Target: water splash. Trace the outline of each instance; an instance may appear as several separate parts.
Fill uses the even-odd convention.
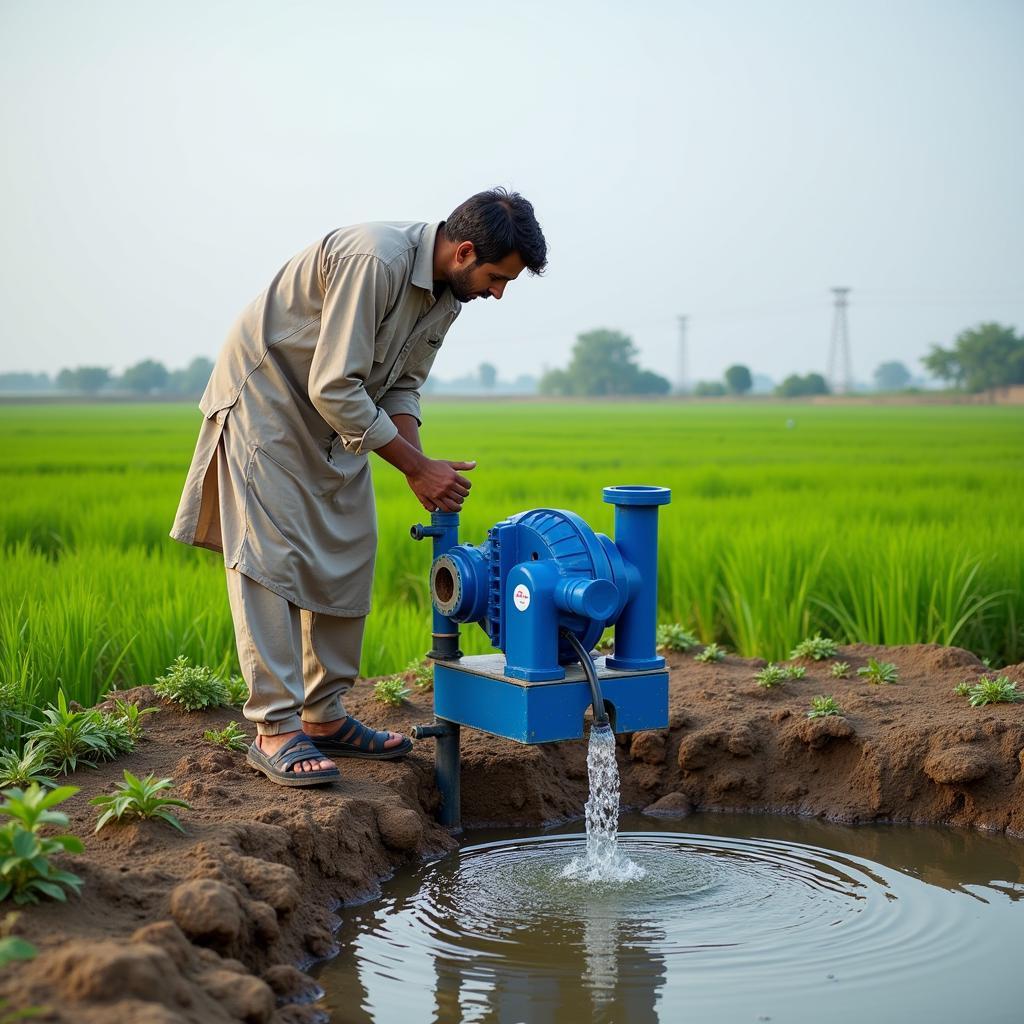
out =
[[[587,840],[585,856],[573,858],[561,873],[561,877],[575,881],[598,882],[623,882],[640,880],[647,872],[621,853],[618,847],[619,781],[614,733],[608,725],[596,725],[591,728],[587,760],[590,791],[585,807]]]

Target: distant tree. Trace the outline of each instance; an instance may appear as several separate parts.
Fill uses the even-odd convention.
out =
[[[150,394],[164,389],[168,382],[169,375],[165,366],[157,361],[147,359],[127,368],[121,378],[121,384],[124,389],[139,394]]]
[[[170,375],[167,384],[168,390],[180,395],[197,397],[203,393],[212,373],[214,365],[207,357],[196,357],[183,369],[173,371]]]
[[[495,388],[497,381],[497,370],[492,364],[485,362],[480,364],[478,370],[478,374],[481,387],[489,390]]]
[[[595,396],[637,394],[663,394],[669,392],[671,385],[666,379],[650,371],[643,371],[636,363],[637,350],[629,337],[616,330],[599,329],[577,335],[570,363],[566,370],[550,370],[541,378],[540,387],[543,394],[582,395]]]
[[[695,385],[694,392],[695,396],[700,397],[720,397],[727,395],[727,388],[721,381],[700,381]]]
[[[48,391],[53,388],[53,383],[48,374],[27,372],[12,371],[0,373],[0,391],[9,392],[33,392]]]
[[[881,391],[897,391],[907,387],[911,379],[911,373],[901,361],[889,361],[881,364],[876,368],[873,375],[876,387]]]
[[[927,370],[934,376],[972,392],[1024,383],[1024,338],[1017,336],[1012,328],[993,322],[987,322],[961,332],[950,349],[933,346],[931,352],[921,360]]]
[[[753,380],[749,368],[744,365],[737,364],[729,367],[725,372],[725,383],[731,393],[738,395],[743,395],[750,391],[753,385]]]
[[[90,366],[84,366],[72,370],[64,368],[58,374],[56,381],[58,387],[64,390],[80,391],[89,394],[95,394],[111,381],[109,368]]]
[[[829,388],[822,375],[817,373],[811,373],[802,377],[795,374],[788,376],[775,390],[776,394],[782,397],[799,397],[828,394]]]

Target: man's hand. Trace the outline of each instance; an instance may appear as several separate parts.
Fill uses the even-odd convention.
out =
[[[423,463],[407,475],[407,482],[425,509],[429,511],[459,512],[471,487],[471,482],[457,471],[469,471],[475,468],[476,462],[425,459]]]

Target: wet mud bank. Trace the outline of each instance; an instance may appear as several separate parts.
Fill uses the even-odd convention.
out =
[[[9,1011],[35,1005],[39,1021],[165,1024],[212,1022],[304,1022],[318,1019],[315,984],[300,968],[335,951],[333,910],[340,901],[368,896],[399,864],[452,851],[457,841],[434,822],[433,743],[425,740],[401,763],[342,760],[343,781],[326,788],[282,790],[248,768],[241,753],[229,753],[203,742],[202,732],[240,718],[238,712],[186,713],[164,705],[144,686],[128,696],[161,712],[146,718],[147,737],[132,755],[69,779],[82,790],[63,806],[86,852],[63,860],[85,882],[78,898],[16,910],[8,930],[33,942],[41,952],[33,962],[9,965],[0,976],[0,993]],[[913,822],[988,829],[1024,837],[1024,703],[971,708],[952,688],[986,671],[969,652],[929,645],[881,648],[858,645],[840,650],[852,677],[834,680],[828,662],[806,662],[806,678],[763,691],[753,680],[761,661],[731,657],[707,666],[686,655],[672,655],[669,730],[617,737],[623,806],[677,817],[698,809],[798,814],[845,822]],[[580,816],[587,794],[586,741],[527,748],[467,731],[463,736],[463,816],[465,825],[531,826]],[[124,769],[174,778],[175,792],[193,805],[181,814],[185,836],[158,822],[108,827],[95,836],[91,796],[110,791]],[[373,701],[369,685],[360,683],[348,701],[351,712],[377,726],[403,730],[430,717],[430,694],[418,694],[402,709],[385,709]],[[895,663],[900,677],[894,685],[871,685],[855,674],[871,656]],[[812,696],[831,693],[844,711],[842,717],[806,718]],[[1024,687],[1024,664],[999,671]]]

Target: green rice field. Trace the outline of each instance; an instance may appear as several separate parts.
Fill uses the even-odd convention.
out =
[[[661,512],[659,600],[661,621],[676,621],[745,655],[781,659],[798,640],[818,630],[844,641],[957,643],[1001,664],[1024,659],[1024,413],[1011,407],[959,406],[867,407],[762,403],[565,404],[437,401],[425,406],[424,445],[432,456],[479,461],[463,517],[462,539],[479,543],[492,523],[529,507],[550,506],[574,509],[599,531],[611,534],[613,510],[600,499],[607,484],[646,483],[672,487],[674,501]],[[58,687],[85,704],[110,687],[152,682],[179,653],[226,671],[235,671],[233,636],[219,555],[178,545],[167,537],[201,418],[192,405],[139,404],[0,406],[0,544],[0,668],[5,689],[37,705],[53,699]],[[430,621],[426,582],[431,548],[409,539],[409,526],[424,515],[400,474],[374,458],[380,535],[374,609],[368,625],[362,672],[371,676],[399,670],[429,646]],[[485,634],[476,626],[463,632],[465,651],[487,650]]]

